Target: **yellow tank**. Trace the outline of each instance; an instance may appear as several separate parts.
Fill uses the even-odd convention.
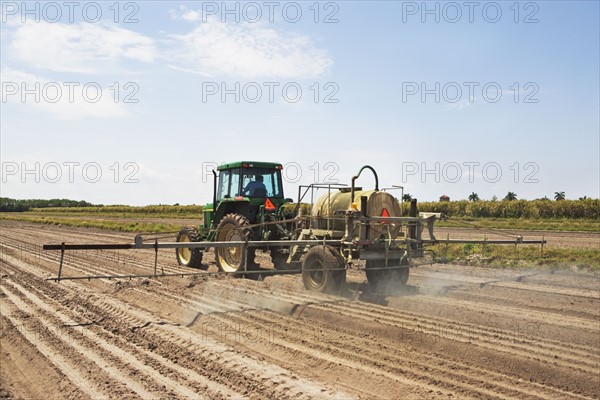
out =
[[[332,230],[345,232],[345,219],[344,215],[335,215],[337,211],[348,211],[351,207],[351,195],[350,191],[346,189],[335,191],[324,194],[316,201],[312,209],[312,215],[313,219],[312,223],[314,228]],[[367,196],[367,216],[381,216],[400,217],[400,207],[397,200],[390,194],[386,192],[373,191],[355,191],[355,202],[359,211],[361,211],[361,196]],[[370,225],[368,238],[371,240],[377,239],[383,235],[386,238],[392,237],[396,238],[400,232],[400,228],[399,224],[392,224],[373,221]],[[355,229],[355,236],[358,236],[358,229]]]

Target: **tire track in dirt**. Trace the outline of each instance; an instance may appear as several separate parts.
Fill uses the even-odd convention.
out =
[[[193,354],[197,357],[204,357],[208,363],[221,366],[220,368],[229,369],[228,376],[237,376],[251,387],[263,387],[261,396],[274,397],[296,397],[308,392],[304,398],[324,394],[335,395],[331,390],[299,377],[292,379],[286,378],[291,374],[277,366],[258,362],[246,356],[241,355],[229,348],[214,342],[203,342],[197,339],[194,333],[171,325],[161,324],[152,315],[112,299],[102,298],[96,298],[84,308],[91,310],[98,309],[104,310],[99,315],[107,316],[125,326],[136,327],[143,332],[144,337],[150,334],[154,337],[151,343],[163,343],[167,341],[174,346],[189,351],[191,345],[195,347]],[[90,301],[80,297],[76,302],[81,303]],[[272,389],[267,389],[263,382],[268,382]],[[338,392],[338,396],[349,397],[349,395],[342,395]],[[240,392],[248,392],[248,387]],[[148,323],[153,321],[158,323]]]
[[[522,309],[530,310],[549,314],[556,317],[558,316],[575,317],[585,320],[595,320],[600,319],[600,301],[589,299],[574,299],[572,298],[560,299],[555,298],[549,299],[549,295],[522,296],[520,291],[512,289],[491,288],[482,290],[464,289],[454,289],[437,297],[466,301],[476,304],[483,304],[492,306],[501,302],[507,306]]]
[[[93,347],[99,347],[104,350],[103,354],[109,354],[114,355],[121,360],[121,371],[127,370],[132,375],[131,369],[135,370],[134,374],[137,379],[147,382],[158,382],[162,384],[156,388],[157,394],[153,395],[141,388],[138,383],[129,381],[126,386],[131,387],[141,398],[159,398],[164,396],[164,387],[168,388],[172,393],[189,398],[205,398],[196,391],[200,388],[209,392],[211,398],[217,398],[219,394],[231,397],[236,397],[240,394],[230,391],[227,387],[217,385],[193,371],[188,370],[173,363],[144,349],[137,348],[125,342],[106,332],[97,333],[88,328],[83,335]],[[59,303],[39,292],[35,294],[15,282],[7,283],[12,286],[47,316],[55,316],[64,326],[85,325],[99,325],[94,320],[83,324],[77,323],[61,311],[64,307]],[[171,376],[178,375],[187,378],[188,384],[192,383],[195,388],[186,387],[173,380]],[[117,341],[116,345],[107,341],[101,336],[108,336],[108,340]],[[51,323],[43,322],[49,327]],[[43,301],[38,295],[44,297]],[[117,377],[121,376],[117,372]]]
[[[321,334],[327,338],[335,334],[344,336],[339,346],[334,339],[320,345],[308,341],[304,342],[287,341],[277,337],[269,343],[269,349],[264,352],[269,355],[272,344],[308,355],[314,358],[345,365],[355,362],[363,371],[370,372],[365,366],[376,366],[375,374],[380,374],[384,371],[410,378],[416,382],[422,381],[421,385],[430,388],[429,384],[434,383],[437,388],[441,387],[464,396],[492,398],[542,398],[564,396],[568,392],[538,384],[529,384],[519,379],[483,369],[479,366],[473,367],[455,360],[443,360],[438,356],[431,356],[416,354],[405,347],[385,344],[382,350],[374,348],[372,338],[367,339],[335,329],[327,331],[326,324]],[[282,330],[302,329],[303,323],[296,320],[283,319],[278,315],[262,314],[249,316],[235,313],[212,317],[236,327],[236,323],[254,325],[256,329],[266,324],[276,325]],[[256,351],[254,344],[248,350]],[[448,364],[453,367],[448,371]]]
[[[460,311],[460,313],[472,313],[485,312],[495,316],[499,315],[521,320],[528,320],[536,324],[550,324],[557,327],[568,328],[579,331],[584,330],[594,334],[597,330],[597,321],[587,318],[574,317],[562,314],[557,314],[534,310],[502,305],[491,305],[484,303],[452,298],[421,296],[417,296],[409,298],[403,298],[400,302],[403,310],[415,312],[415,309],[419,309],[419,314],[423,314],[425,308],[429,307],[434,308],[441,309],[441,307],[452,307]],[[415,308],[410,308],[406,303],[414,303]],[[394,308],[401,308],[396,304]]]
[[[222,298],[218,295],[211,299],[205,296],[202,297],[202,303],[196,300],[188,299],[171,293],[167,293],[158,288],[159,292],[154,294],[157,298],[168,298],[180,307],[194,309],[201,309],[200,313],[219,320],[224,324],[229,324],[229,332],[236,332],[235,324],[230,321],[235,320],[246,325],[253,325],[257,329],[262,326],[268,326],[276,323],[280,328],[293,330],[298,327],[298,321],[278,314],[272,319],[264,319],[262,314],[259,322],[251,319],[256,317],[255,313],[248,313],[249,309],[244,307],[244,303],[227,299],[224,306]],[[459,374],[454,374],[458,381],[469,379],[473,382],[477,382],[471,386],[476,388],[480,383],[479,379],[481,374],[489,376],[489,381],[502,388],[506,392],[501,392],[501,397],[507,396],[514,386],[523,386],[522,380],[489,371],[482,371],[480,367],[475,371],[465,365],[472,371],[465,377]],[[532,396],[541,391],[549,397],[564,396],[567,392],[545,386],[532,383],[529,391],[522,388],[522,392],[512,392],[517,397],[523,394]],[[440,357],[429,357],[426,363],[418,363],[415,359],[415,354],[405,354],[401,357],[396,357],[394,364],[405,362],[409,357],[412,363],[417,362],[419,369],[431,370],[441,373],[444,371],[435,366]],[[361,358],[362,365],[376,365],[387,358],[385,353],[370,354],[370,358]],[[298,349],[297,344],[286,343],[282,344],[286,349],[308,354],[305,350]],[[326,358],[320,357],[332,364],[341,364],[348,365],[348,360],[330,360]],[[343,353],[343,357],[356,354],[360,347],[349,352],[338,348],[338,352]],[[498,382],[502,380],[513,380],[508,384],[502,386]],[[459,363],[455,360],[448,360],[456,368]],[[353,343],[361,341],[358,337],[349,340]],[[427,375],[429,381],[439,375]],[[137,287],[132,290],[141,294],[142,290]],[[319,351],[326,355],[327,350],[320,347]],[[311,353],[312,358],[319,357]],[[447,381],[447,385],[452,385],[451,381]],[[288,309],[293,307],[289,302]],[[268,355],[268,351],[260,354]],[[488,397],[493,393],[485,393]],[[402,371],[405,376],[406,371]]]
[[[101,356],[99,352],[95,352],[89,348],[97,347],[90,342],[81,339],[82,343],[78,342],[76,336],[68,336],[68,341],[63,335],[56,335],[66,346],[71,348],[80,355],[88,360],[88,364],[94,363],[96,367],[95,370],[101,370],[111,380],[113,385],[117,382],[129,389],[138,396],[142,398],[154,398],[158,395],[153,395],[138,383],[126,378],[122,373],[123,365],[115,366],[115,360],[110,360]],[[17,286],[11,283],[14,289],[8,289],[5,284],[0,289],[7,297],[10,301],[19,311],[26,312],[28,315],[33,316],[50,332],[57,332],[64,331],[59,323],[53,322],[48,318],[41,315],[47,315],[48,311],[35,306],[32,300],[27,302],[23,299],[31,296],[31,294],[20,291]],[[77,362],[71,365],[71,369],[74,370],[78,368]],[[119,352],[108,352],[119,356]],[[65,321],[65,323],[75,323],[71,321]],[[104,397],[111,394],[107,393]]]
[[[346,316],[348,320],[357,319],[368,321],[376,320],[381,323],[403,329],[417,330],[433,335],[438,335],[443,331],[446,338],[467,343],[475,342],[479,345],[488,348],[529,357],[536,357],[551,362],[555,362],[554,355],[559,354],[563,364],[592,373],[600,369],[600,358],[593,347],[585,346],[565,346],[563,342],[547,339],[534,338],[537,340],[522,337],[518,338],[520,342],[515,342],[515,337],[510,335],[503,337],[499,335],[497,331],[489,329],[483,325],[469,324],[467,333],[454,321],[439,317],[431,318],[418,314],[404,311],[400,312],[390,308],[361,302],[334,302],[323,305],[305,298],[305,302],[310,304],[301,311],[312,309],[327,313],[331,312]],[[277,300],[271,294],[263,290],[254,290],[254,294]],[[236,290],[232,286],[230,290]],[[549,356],[549,351],[553,356]]]
[[[54,366],[69,380],[70,384],[74,385],[81,393],[89,398],[94,399],[102,398],[106,397],[100,388],[90,380],[80,374],[80,371],[75,368],[71,365],[70,360],[68,360],[60,354],[60,349],[57,349],[49,343],[40,338],[36,334],[36,339],[31,338],[30,335],[20,335],[24,340]],[[19,332],[19,327],[25,326],[26,322],[21,318],[17,316],[15,311],[10,309],[7,304],[5,309],[2,314],[3,323],[11,324],[11,329]]]
[[[93,253],[79,252],[66,252],[63,269],[63,277],[73,276],[68,273],[77,272],[84,276],[94,276],[127,275],[129,272],[115,271],[115,268],[119,270],[124,267],[133,267],[138,266],[147,270],[142,272],[147,275],[152,275],[153,271],[148,261],[141,260],[137,260],[133,258],[116,260],[104,252],[99,251]],[[47,269],[58,271],[59,257],[48,252],[43,252],[32,260],[25,255],[18,258],[25,258],[31,261],[36,261],[43,260],[57,263],[53,269],[51,266]],[[11,254],[15,255],[20,251],[18,242],[12,240],[8,240],[3,243],[3,249],[6,254]],[[168,265],[159,265],[157,270],[167,273],[184,273],[187,272]],[[114,265],[103,266],[97,265],[103,261],[111,261]],[[116,278],[101,278],[100,281],[108,282]],[[137,274],[142,273],[139,269],[130,273]],[[56,272],[52,273],[55,277]],[[43,278],[48,278],[48,275]]]
[[[111,392],[126,396],[128,391],[119,391],[117,387],[108,390],[106,382],[111,382],[110,387],[116,383],[111,381],[112,375],[110,370],[106,371],[104,368],[109,365],[106,361],[90,355],[89,351],[84,349],[82,354],[80,346],[72,346],[68,339],[59,334],[60,329],[53,325],[48,325],[33,314],[31,308],[15,295],[10,292],[3,285],[0,289],[10,302],[6,307],[9,312],[3,315],[15,326],[22,326],[27,325],[31,331],[36,333],[34,338],[25,335],[25,339],[51,362],[75,385],[84,393],[91,398],[106,398]],[[93,375],[90,371],[97,371]],[[68,354],[68,358],[63,356]]]
[[[435,302],[437,300],[428,299],[427,301],[431,302]],[[265,295],[264,292],[263,295]],[[571,322],[572,324],[572,321]]]
[[[417,282],[427,282],[428,280],[445,281],[454,285],[447,285],[458,287],[462,286],[473,285],[481,287],[486,286],[498,287],[515,289],[525,291],[530,291],[539,292],[543,294],[558,295],[587,298],[596,300],[600,300],[600,291],[596,290],[575,289],[571,288],[569,289],[546,285],[533,284],[528,282],[513,282],[486,278],[476,277],[469,277],[461,276],[458,278],[446,273],[442,274],[425,274],[418,272],[411,271],[411,284],[415,283],[415,278],[417,278]]]
[[[571,343],[553,341],[549,342],[556,345],[558,349],[558,355],[549,350],[545,352],[535,351],[532,355],[528,352],[537,349],[536,337],[527,338],[517,337],[509,335],[504,337],[499,345],[495,345],[495,337],[499,333],[480,325],[476,325],[465,332],[458,323],[458,333],[466,333],[458,338],[453,333],[452,325],[444,325],[434,319],[429,325],[416,315],[408,315],[409,319],[419,321],[415,325],[405,320],[399,324],[397,320],[391,324],[381,319],[373,309],[371,305],[366,305],[366,318],[361,318],[366,324],[370,320],[376,320],[379,326],[382,322],[391,327],[380,330],[385,337],[392,337],[395,328],[398,338],[402,335],[409,336],[431,335],[442,340],[459,340],[464,345],[472,344],[487,350],[491,350],[495,353],[499,350],[510,356],[518,356],[524,359],[529,359],[532,364],[538,368],[545,368],[545,364],[554,365],[559,361],[561,367],[564,367],[563,358],[571,359],[565,364],[576,371],[590,372],[593,376],[599,370],[598,365],[593,356],[589,359],[580,355],[587,355],[597,353],[597,347],[580,347],[585,352],[573,357],[568,350],[572,347]],[[348,325],[350,321],[357,319],[357,315],[353,313],[345,314],[348,318],[335,319],[339,311],[335,310],[336,304],[328,304],[324,309],[314,310],[319,305],[310,305],[307,309],[313,311],[319,311],[320,315],[313,316],[314,312],[308,315],[312,317],[337,321],[342,325]],[[524,350],[522,345],[517,347],[517,351],[513,350],[513,341],[518,342],[523,341],[527,346]],[[489,344],[485,343],[486,339],[477,334],[486,333]],[[586,378],[577,373],[579,381],[583,382]],[[473,348],[470,345],[467,351],[473,352]],[[357,323],[350,326],[361,326]],[[388,310],[384,307],[380,307],[384,311]],[[564,383],[568,384],[567,378]]]
[[[381,305],[352,300],[359,296],[347,292],[343,297],[304,292],[287,277],[275,277],[259,282],[222,277],[167,278],[163,280],[66,281],[59,284],[42,281],[48,271],[57,271],[58,255],[36,254],[36,240],[36,233],[31,229],[0,239],[10,245],[2,251],[2,294],[5,290],[45,321],[60,326],[70,320],[102,321],[85,327],[105,344],[76,341],[118,370],[143,362],[154,372],[137,372],[138,377],[128,377],[153,395],[155,389],[142,384],[159,373],[173,380],[169,392],[180,396],[186,389],[213,396],[221,388],[244,397],[296,397],[308,390],[308,397],[359,396],[394,397],[391,393],[422,398],[457,396],[463,398],[598,398],[598,385],[593,382],[600,371],[600,347],[592,339],[600,331],[592,305],[598,301],[591,286],[577,283],[571,287],[560,277],[533,282],[508,282],[510,287],[493,286],[500,281],[485,276],[455,277],[454,281],[464,285],[450,291],[447,297],[428,295],[428,279],[440,279],[440,275],[421,268],[409,283],[424,286],[424,293],[387,299]],[[133,271],[154,262],[154,252],[134,252],[121,270],[120,259],[108,254],[75,255],[75,266],[83,271]],[[528,333],[520,334],[494,329],[491,318],[515,319],[532,325],[543,321],[550,329],[541,337]],[[4,298],[19,321],[32,320],[41,325],[36,315],[22,314],[8,296]],[[272,335],[252,337],[257,340],[234,340],[245,332],[256,332],[266,328],[272,329]],[[174,255],[159,253],[159,266],[176,269]],[[49,230],[42,235],[48,243],[57,242],[56,235],[69,230]],[[521,293],[533,303],[512,301],[508,291]],[[135,395],[130,389],[131,383],[121,382],[117,389]],[[104,354],[115,351],[126,352],[125,359]],[[350,273],[348,278],[364,282],[364,276]],[[547,298],[557,299],[557,304],[540,305]],[[569,333],[582,335],[575,342],[568,340]],[[573,314],[584,301],[587,308],[578,314]],[[112,239],[93,241],[124,240],[116,233]],[[203,383],[212,383],[212,389],[204,388]],[[205,382],[195,385],[200,376]]]
[[[393,365],[406,364],[408,359],[410,364],[417,364],[416,371],[434,371],[422,378],[422,372],[416,374],[420,379],[433,380],[445,380],[439,377],[449,373],[438,367],[440,357],[426,357],[426,363],[414,358],[422,359],[422,355],[408,354],[406,348],[394,347],[393,351],[370,351],[368,358],[363,355],[359,358],[356,354],[365,353],[364,347],[354,345],[354,343],[360,343],[365,340],[359,335],[345,331],[344,336],[353,336],[347,339],[350,349],[338,348],[336,352],[341,353],[344,360],[336,364],[348,365],[347,357],[358,358],[362,365],[376,365],[380,367],[382,363],[389,367]],[[219,297],[212,299],[215,304],[211,307],[216,315],[206,315],[230,326],[229,331],[235,332],[236,321],[246,325],[253,325],[255,331],[265,326],[277,325],[281,330],[288,329],[292,331],[299,330],[304,327],[305,322],[278,314],[272,314],[272,318],[264,318],[271,313],[260,313],[257,320],[256,313],[239,312],[244,310],[219,312]],[[488,382],[492,382],[503,389],[501,397],[507,396],[511,393],[518,397],[523,394],[533,396],[543,390],[550,396],[565,395],[565,392],[533,384],[529,392],[522,388],[521,392],[514,390],[515,385],[519,385],[518,378],[513,378],[490,371],[483,371],[479,368],[473,368],[452,360],[452,364],[455,369],[459,366],[470,370],[468,374],[462,374],[451,372],[457,382],[468,380],[472,382],[471,386],[458,384],[460,386],[465,386],[470,389],[477,388],[482,383],[481,376],[488,377]],[[331,353],[331,347],[336,347],[334,343],[330,342],[318,349],[317,355]],[[281,346],[307,354],[311,352],[297,348],[297,343],[284,342]],[[179,302],[184,301],[180,296],[168,296]],[[506,380],[512,379],[510,383],[503,385],[499,383],[501,379]],[[199,302],[190,302],[192,307],[197,307]],[[445,383],[451,386],[455,383],[448,379]],[[489,396],[493,395],[492,391],[483,394]],[[324,335],[331,337],[332,331]],[[407,375],[406,371],[402,371],[403,376]],[[368,338],[370,346],[372,339]],[[322,356],[316,356],[322,360]],[[203,298],[204,302],[209,299]]]

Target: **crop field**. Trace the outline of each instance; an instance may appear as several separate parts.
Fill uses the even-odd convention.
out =
[[[57,283],[46,279],[57,274],[59,252],[41,251],[42,243],[130,243],[133,234],[117,230],[3,219],[0,242],[1,371],[0,397],[21,399],[56,398],[172,398],[176,399],[261,398],[353,399],[360,398],[553,399],[557,398],[600,399],[600,282],[597,268],[577,268],[574,263],[560,269],[512,267],[492,268],[478,265],[457,253],[457,263],[423,265],[412,269],[407,287],[386,294],[370,292],[361,264],[352,266],[339,296],[306,292],[298,275],[270,276],[261,281],[216,275],[178,266],[172,250],[160,250],[157,256],[157,268],[167,274],[196,272],[200,274],[160,278],[76,280]],[[67,252],[63,272],[65,276],[147,274],[153,271],[154,251],[121,250]],[[548,240],[547,248],[587,252],[596,262],[600,237],[597,232],[537,232]],[[108,219],[136,224],[143,219],[166,226],[198,223],[197,214],[190,213],[187,218],[120,215],[115,209]],[[439,228],[439,237],[481,237],[478,229]],[[209,272],[217,272],[211,250],[202,260]],[[258,253],[260,264],[270,266],[270,255]],[[71,218],[90,219],[91,212],[84,217],[75,213]]]
[[[499,266],[538,268],[599,270],[600,263],[600,199],[553,202],[539,200],[531,201],[427,202],[419,204],[419,211],[444,213],[449,219],[436,222],[436,238],[440,241],[449,237],[455,239],[508,239],[521,235],[527,239],[546,240],[547,244],[541,252],[539,246],[520,246],[517,252],[504,246],[438,245],[432,248],[437,258],[443,261],[462,262],[474,257],[481,263]],[[181,226],[194,226],[201,223],[203,206],[181,206],[157,205],[140,207],[124,206],[35,208],[25,212],[0,212],[0,220],[29,222],[49,225],[94,228],[135,233],[167,234],[176,233]],[[302,204],[303,215],[310,215],[310,204]],[[403,214],[408,215],[409,203],[403,203]],[[291,213],[296,204],[289,204],[285,207]]]
[[[0,1],[0,94],[0,400],[297,400],[406,400],[600,399],[600,1],[165,1],[22,1]]]

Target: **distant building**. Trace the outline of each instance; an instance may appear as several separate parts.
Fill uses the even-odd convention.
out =
[[[441,197],[440,195],[439,201],[442,202],[448,202],[450,201],[450,197],[446,195],[442,195]]]

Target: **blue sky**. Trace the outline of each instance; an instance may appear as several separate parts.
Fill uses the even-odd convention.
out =
[[[294,197],[299,184],[330,180],[347,183],[364,163],[377,168],[382,186],[399,185],[420,200],[433,200],[444,194],[463,200],[473,191],[485,199],[515,191],[519,198],[533,199],[565,191],[568,198],[600,195],[599,58],[599,5],[598,1],[479,2],[365,2],[227,2],[229,9],[238,7],[239,15],[224,13],[222,2],[118,2],[79,2],[71,11],[60,1],[54,8],[37,3],[3,2],[2,7],[1,44],[2,99],[1,122],[2,196],[21,198],[72,198],[107,204],[200,204],[211,200],[212,182],[206,172],[216,163],[246,159],[282,162],[286,167],[285,190]],[[371,177],[361,178],[364,187],[372,186]]]

